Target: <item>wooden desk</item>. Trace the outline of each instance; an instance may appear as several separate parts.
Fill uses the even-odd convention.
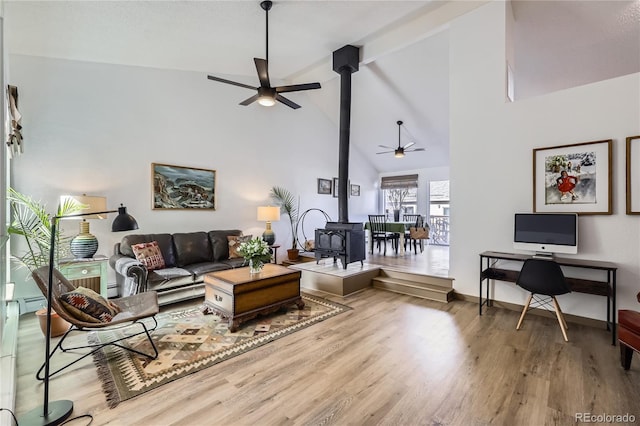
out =
[[[616,277],[617,265],[610,262],[568,258],[554,257],[554,261],[560,265],[585,269],[606,271],[607,275],[607,281],[601,281],[588,279],[565,277],[572,291],[607,297],[607,328],[612,334],[612,345],[616,345]],[[479,304],[479,315],[482,315],[482,305],[492,306],[489,283],[487,281],[486,296],[483,302],[483,280],[495,280],[516,283],[520,271],[497,268],[493,266],[498,260],[503,260],[523,262],[534,256],[522,254],[486,251],[480,254]]]

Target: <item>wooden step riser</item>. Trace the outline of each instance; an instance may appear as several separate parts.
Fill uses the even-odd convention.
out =
[[[399,283],[380,281],[376,279],[372,279],[372,284],[374,288],[385,290],[408,295],[427,299],[446,303],[453,299],[453,290],[447,291],[432,290],[415,286],[410,286]]]
[[[434,285],[440,286],[449,289],[453,289],[453,278],[445,278],[426,275],[416,274],[385,269],[380,270],[380,277],[386,277],[399,279],[409,281]]]
[[[377,276],[379,277],[374,278],[379,282],[384,283],[388,283],[391,285],[400,285],[408,287],[414,287],[426,290],[430,290],[436,292],[441,292],[445,293],[451,291],[452,289],[444,286],[436,285],[428,283],[411,281],[394,278]]]

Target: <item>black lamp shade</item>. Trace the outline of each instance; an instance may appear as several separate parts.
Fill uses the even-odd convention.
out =
[[[112,232],[127,231],[138,229],[138,224],[134,217],[128,214],[125,206],[121,205],[118,209],[118,216],[114,220],[112,224]]]

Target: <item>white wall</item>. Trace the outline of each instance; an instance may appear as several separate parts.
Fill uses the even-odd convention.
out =
[[[338,130],[302,93],[291,96],[304,107],[295,111],[281,105],[271,108],[260,107],[257,103],[245,108],[237,104],[252,94],[249,90],[209,81],[204,74],[12,55],[9,59],[13,84],[19,87],[26,147],[25,154],[13,162],[13,185],[19,190],[45,202],[53,214],[60,195],[68,193],[106,196],[110,209],[124,203],[140,225],[139,233],[182,232],[217,229],[241,229],[246,233],[261,234],[265,224],[256,220],[256,206],[269,204],[269,189],[276,185],[285,187],[300,196],[300,209],[320,208],[337,220],[337,198],[317,194],[317,178],[337,177],[338,159]],[[151,166],[152,162],[217,170],[217,211],[151,210]],[[378,174],[355,152],[351,152],[351,182],[360,184],[362,197],[350,197],[350,216],[365,214],[375,208],[375,192],[372,187]],[[100,241],[99,254],[110,255],[114,243],[120,240],[124,234],[109,232],[113,216],[106,221],[91,220],[91,231]],[[291,234],[287,216],[272,225],[278,241],[285,248],[290,244]],[[15,296],[22,297],[38,293],[35,287],[21,285]],[[71,236],[77,232],[78,222],[64,221],[63,226]]]
[[[451,198],[452,202],[450,271],[454,278],[457,292],[474,296],[478,294],[479,265],[478,254],[485,250],[512,251],[513,213],[532,211],[532,149],[542,147],[607,139],[613,139],[613,215],[579,217],[580,244],[578,258],[610,261],[618,264],[618,307],[638,309],[635,295],[640,289],[640,223],[638,217],[625,215],[625,137],[640,134],[640,73],[570,89],[514,103],[504,103],[505,25],[505,3],[497,0],[452,22],[450,29],[451,57]],[[606,316],[606,305],[603,297],[580,294],[560,296],[560,302],[565,312],[603,320]],[[497,300],[523,304],[526,294],[512,284],[497,282],[495,288]]]

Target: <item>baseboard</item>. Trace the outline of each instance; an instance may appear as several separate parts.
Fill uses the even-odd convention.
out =
[[[571,323],[584,325],[596,328],[606,328],[606,321],[584,317],[565,313],[563,310],[563,314],[566,321]],[[496,307],[510,310],[516,312],[521,313],[524,306],[503,301],[493,300],[491,309]],[[556,317],[554,312],[535,308],[530,310],[527,314],[536,315],[555,319]],[[458,293],[455,293],[455,298],[458,300],[468,301],[477,304],[479,303],[479,298],[476,296],[466,295]],[[483,310],[488,308],[483,306]]]
[[[35,296],[31,297],[27,297],[18,299],[20,314],[26,314],[24,313],[34,312],[46,306],[46,300],[44,296]]]
[[[17,380],[16,379],[16,362],[18,333],[19,315],[19,306],[16,301],[7,302],[7,316],[4,328],[0,334],[2,339],[0,349],[0,382],[2,385],[0,388],[0,407],[9,409],[15,412],[15,401]],[[12,426],[14,423],[10,414],[3,410],[0,414],[0,426]]]

